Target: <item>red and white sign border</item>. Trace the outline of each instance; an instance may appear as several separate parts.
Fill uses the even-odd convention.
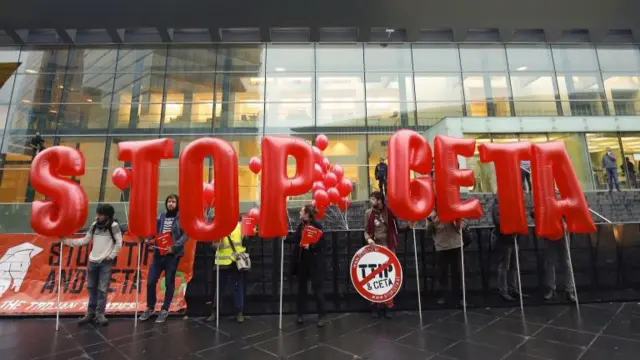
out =
[[[350,266],[350,276],[354,287],[361,296],[370,301],[376,303],[383,303],[387,302],[395,297],[401,288],[403,280],[403,271],[400,262],[395,253],[386,247],[378,245],[367,245],[358,250],[352,259]],[[385,295],[377,295],[370,292],[364,287],[365,282],[360,283],[358,280],[358,263],[362,257],[371,252],[380,252],[388,257],[388,263],[394,267],[395,277],[393,281],[393,286]],[[381,266],[366,277],[373,277],[383,270],[388,266]]]

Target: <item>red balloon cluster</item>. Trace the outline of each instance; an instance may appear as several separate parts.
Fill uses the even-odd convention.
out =
[[[203,185],[203,204],[204,208],[213,207],[215,204],[215,187],[213,181],[212,183],[204,182]]]
[[[327,207],[332,203],[337,205],[342,211],[346,211],[351,202],[348,197],[351,193],[353,188],[352,182],[348,179],[344,177],[344,169],[338,164],[333,164],[323,155],[323,151],[327,148],[329,141],[325,135],[321,134],[316,137],[315,142],[316,146],[313,146],[314,162],[314,181],[312,189],[313,195],[313,199],[312,204],[318,209],[318,218],[323,218]]]

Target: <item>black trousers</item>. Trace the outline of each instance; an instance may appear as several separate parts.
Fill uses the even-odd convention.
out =
[[[386,198],[387,192],[387,182],[386,178],[384,179],[379,179],[379,189],[385,196]]]
[[[444,250],[436,252],[439,281],[441,289],[453,300],[458,300],[462,298],[461,277],[461,259],[460,248]],[[451,276],[451,288],[449,291],[449,276]]]
[[[324,296],[323,291],[322,275],[314,269],[310,271],[304,271],[297,276],[298,284],[298,289],[296,301],[297,301],[297,314],[301,316],[306,313],[307,309],[308,293],[308,284],[310,280],[317,307],[317,312],[320,317],[324,316],[325,312]]]

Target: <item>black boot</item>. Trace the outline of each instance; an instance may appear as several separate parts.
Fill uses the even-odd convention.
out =
[[[92,322],[95,318],[95,313],[91,312],[88,312],[88,313],[78,320],[77,325],[80,326],[86,325]]]
[[[108,324],[108,320],[103,313],[99,313],[101,314],[97,314],[95,318],[96,324],[99,326],[107,326]]]
[[[571,292],[567,292],[567,299],[569,303],[573,304],[577,304],[577,299],[574,292],[572,290]]]
[[[556,295],[556,293],[554,289],[548,289],[546,293],[544,294],[544,298],[547,302],[548,301],[555,299]]]
[[[380,316],[380,309],[376,307],[373,307],[372,309],[372,313],[371,315],[373,320],[378,320]]]
[[[382,310],[383,317],[387,319],[392,319],[392,315],[389,308],[385,306]]]
[[[212,311],[211,315],[204,321],[208,322],[214,322],[216,319],[216,308],[213,308]]]
[[[296,323],[300,325],[303,324],[303,317],[302,315],[298,315]]]
[[[318,315],[317,326],[318,327],[324,327],[325,323],[326,323],[325,319],[323,315]]]
[[[517,300],[512,295],[505,291],[499,291],[499,293],[502,299],[505,301],[511,302]]]

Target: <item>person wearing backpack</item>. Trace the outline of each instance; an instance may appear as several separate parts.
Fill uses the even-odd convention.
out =
[[[89,255],[89,262],[87,270],[88,274],[88,282],[87,289],[89,293],[89,297],[87,313],[78,321],[78,325],[85,325],[95,321],[99,326],[104,326],[108,325],[108,321],[105,315],[108,291],[111,278],[112,268],[123,242],[122,235],[118,222],[114,219],[115,211],[111,205],[105,204],[99,204],[96,210],[96,217],[89,230],[83,238],[73,239],[61,239],[64,244],[68,246],[75,247],[87,245],[89,242],[93,242],[93,246]]]
[[[151,265],[149,269],[147,281],[147,308],[138,319],[141,321],[146,321],[155,314],[156,296],[156,285],[163,271],[165,274],[165,283],[166,287],[163,305],[155,323],[164,323],[168,317],[169,313],[169,309],[172,301],[175,289],[175,278],[179,262],[184,253],[184,245],[188,239],[187,235],[180,226],[179,209],[179,198],[177,194],[172,194],[166,197],[165,204],[166,211],[157,218],[157,234],[171,234],[172,245],[167,249],[161,249],[154,247],[153,257]],[[153,244],[153,238],[146,238],[147,244]]]
[[[243,265],[238,266],[238,261],[246,256],[246,249],[243,244],[244,237],[242,236],[241,229],[242,224],[240,221],[231,234],[225,238],[219,241],[213,241],[212,246],[216,249],[215,260],[215,264],[219,271],[219,294],[214,293],[212,313],[206,320],[208,322],[216,321],[216,296],[221,296],[225,291],[229,283],[233,284],[234,303],[236,314],[236,320],[239,324],[244,322],[244,316],[243,312],[244,306],[244,294],[245,274],[250,269],[246,268],[240,269]]]

